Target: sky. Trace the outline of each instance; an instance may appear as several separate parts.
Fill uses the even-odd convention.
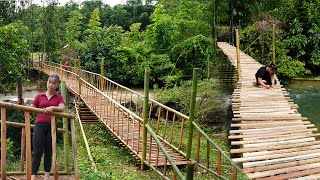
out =
[[[105,4],[110,4],[108,5],[113,6],[117,4],[122,4],[126,2],[126,0],[103,0],[101,1]],[[60,4],[60,5],[64,5],[71,0],[58,0]],[[40,2],[44,0],[33,0],[31,1],[35,4],[36,3],[40,5],[42,5],[42,2]],[[75,0],[73,1],[79,4],[85,0]]]

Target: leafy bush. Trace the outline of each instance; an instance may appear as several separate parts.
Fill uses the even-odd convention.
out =
[[[216,125],[220,128],[224,127],[225,123],[227,122],[228,116],[228,110],[230,107],[230,102],[228,98],[224,96],[223,91],[224,91],[214,78],[207,80],[199,81],[198,86],[197,96],[196,103],[196,112],[195,116],[196,120],[202,124],[212,125]],[[192,81],[184,81],[180,87],[176,86],[170,89],[163,88],[155,91],[157,100],[164,104],[174,104],[179,107],[181,112],[185,114],[189,113],[190,102],[191,96],[191,91]]]

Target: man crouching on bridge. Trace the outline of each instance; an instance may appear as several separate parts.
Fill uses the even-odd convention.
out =
[[[256,79],[257,86],[269,89],[270,87],[275,88],[275,86],[277,82],[275,79],[274,75],[275,75],[277,68],[275,65],[276,64],[271,63],[268,67],[260,67],[258,71],[257,71],[255,75]]]

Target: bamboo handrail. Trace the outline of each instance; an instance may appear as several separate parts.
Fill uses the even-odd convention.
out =
[[[11,103],[3,102],[0,101],[0,107],[3,107],[9,109],[21,110],[22,111],[35,113],[44,114],[45,110],[40,108],[31,107],[29,106],[19,105]],[[69,119],[74,119],[75,117],[74,115],[61,112],[53,112],[49,115],[60,117],[63,117]]]
[[[6,124],[9,126],[17,127],[21,128],[25,128],[25,124],[21,123],[14,122],[6,121]],[[65,133],[66,131],[66,130],[61,128],[57,128],[57,131],[60,132]],[[34,128],[35,125],[31,124],[30,123],[30,127],[33,128]]]

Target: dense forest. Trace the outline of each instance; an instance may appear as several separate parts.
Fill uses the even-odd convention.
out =
[[[63,62],[79,55],[81,59],[81,68],[99,73],[101,59],[105,58],[105,76],[125,85],[141,85],[143,80],[143,71],[146,66],[152,67],[152,76],[151,83],[169,87],[179,84],[183,80],[190,79],[192,68],[197,67],[203,69],[202,78],[213,75],[212,71],[218,66],[216,55],[216,41],[223,41],[234,42],[234,29],[238,28],[240,32],[241,49],[264,64],[270,63],[272,58],[272,23],[276,28],[276,54],[279,76],[283,78],[290,78],[307,74],[318,75],[320,60],[320,25],[320,0],[272,0],[268,1],[258,0],[253,1],[245,0],[163,0],[155,1],[129,0],[124,4],[111,7],[99,0],[85,1],[80,4],[71,1],[62,7],[57,0],[45,0],[42,5],[32,4],[32,0],[18,0],[14,1],[0,1],[0,91],[13,87],[11,83],[16,77],[25,74],[31,58],[30,52],[40,52],[45,60],[57,62]]]

